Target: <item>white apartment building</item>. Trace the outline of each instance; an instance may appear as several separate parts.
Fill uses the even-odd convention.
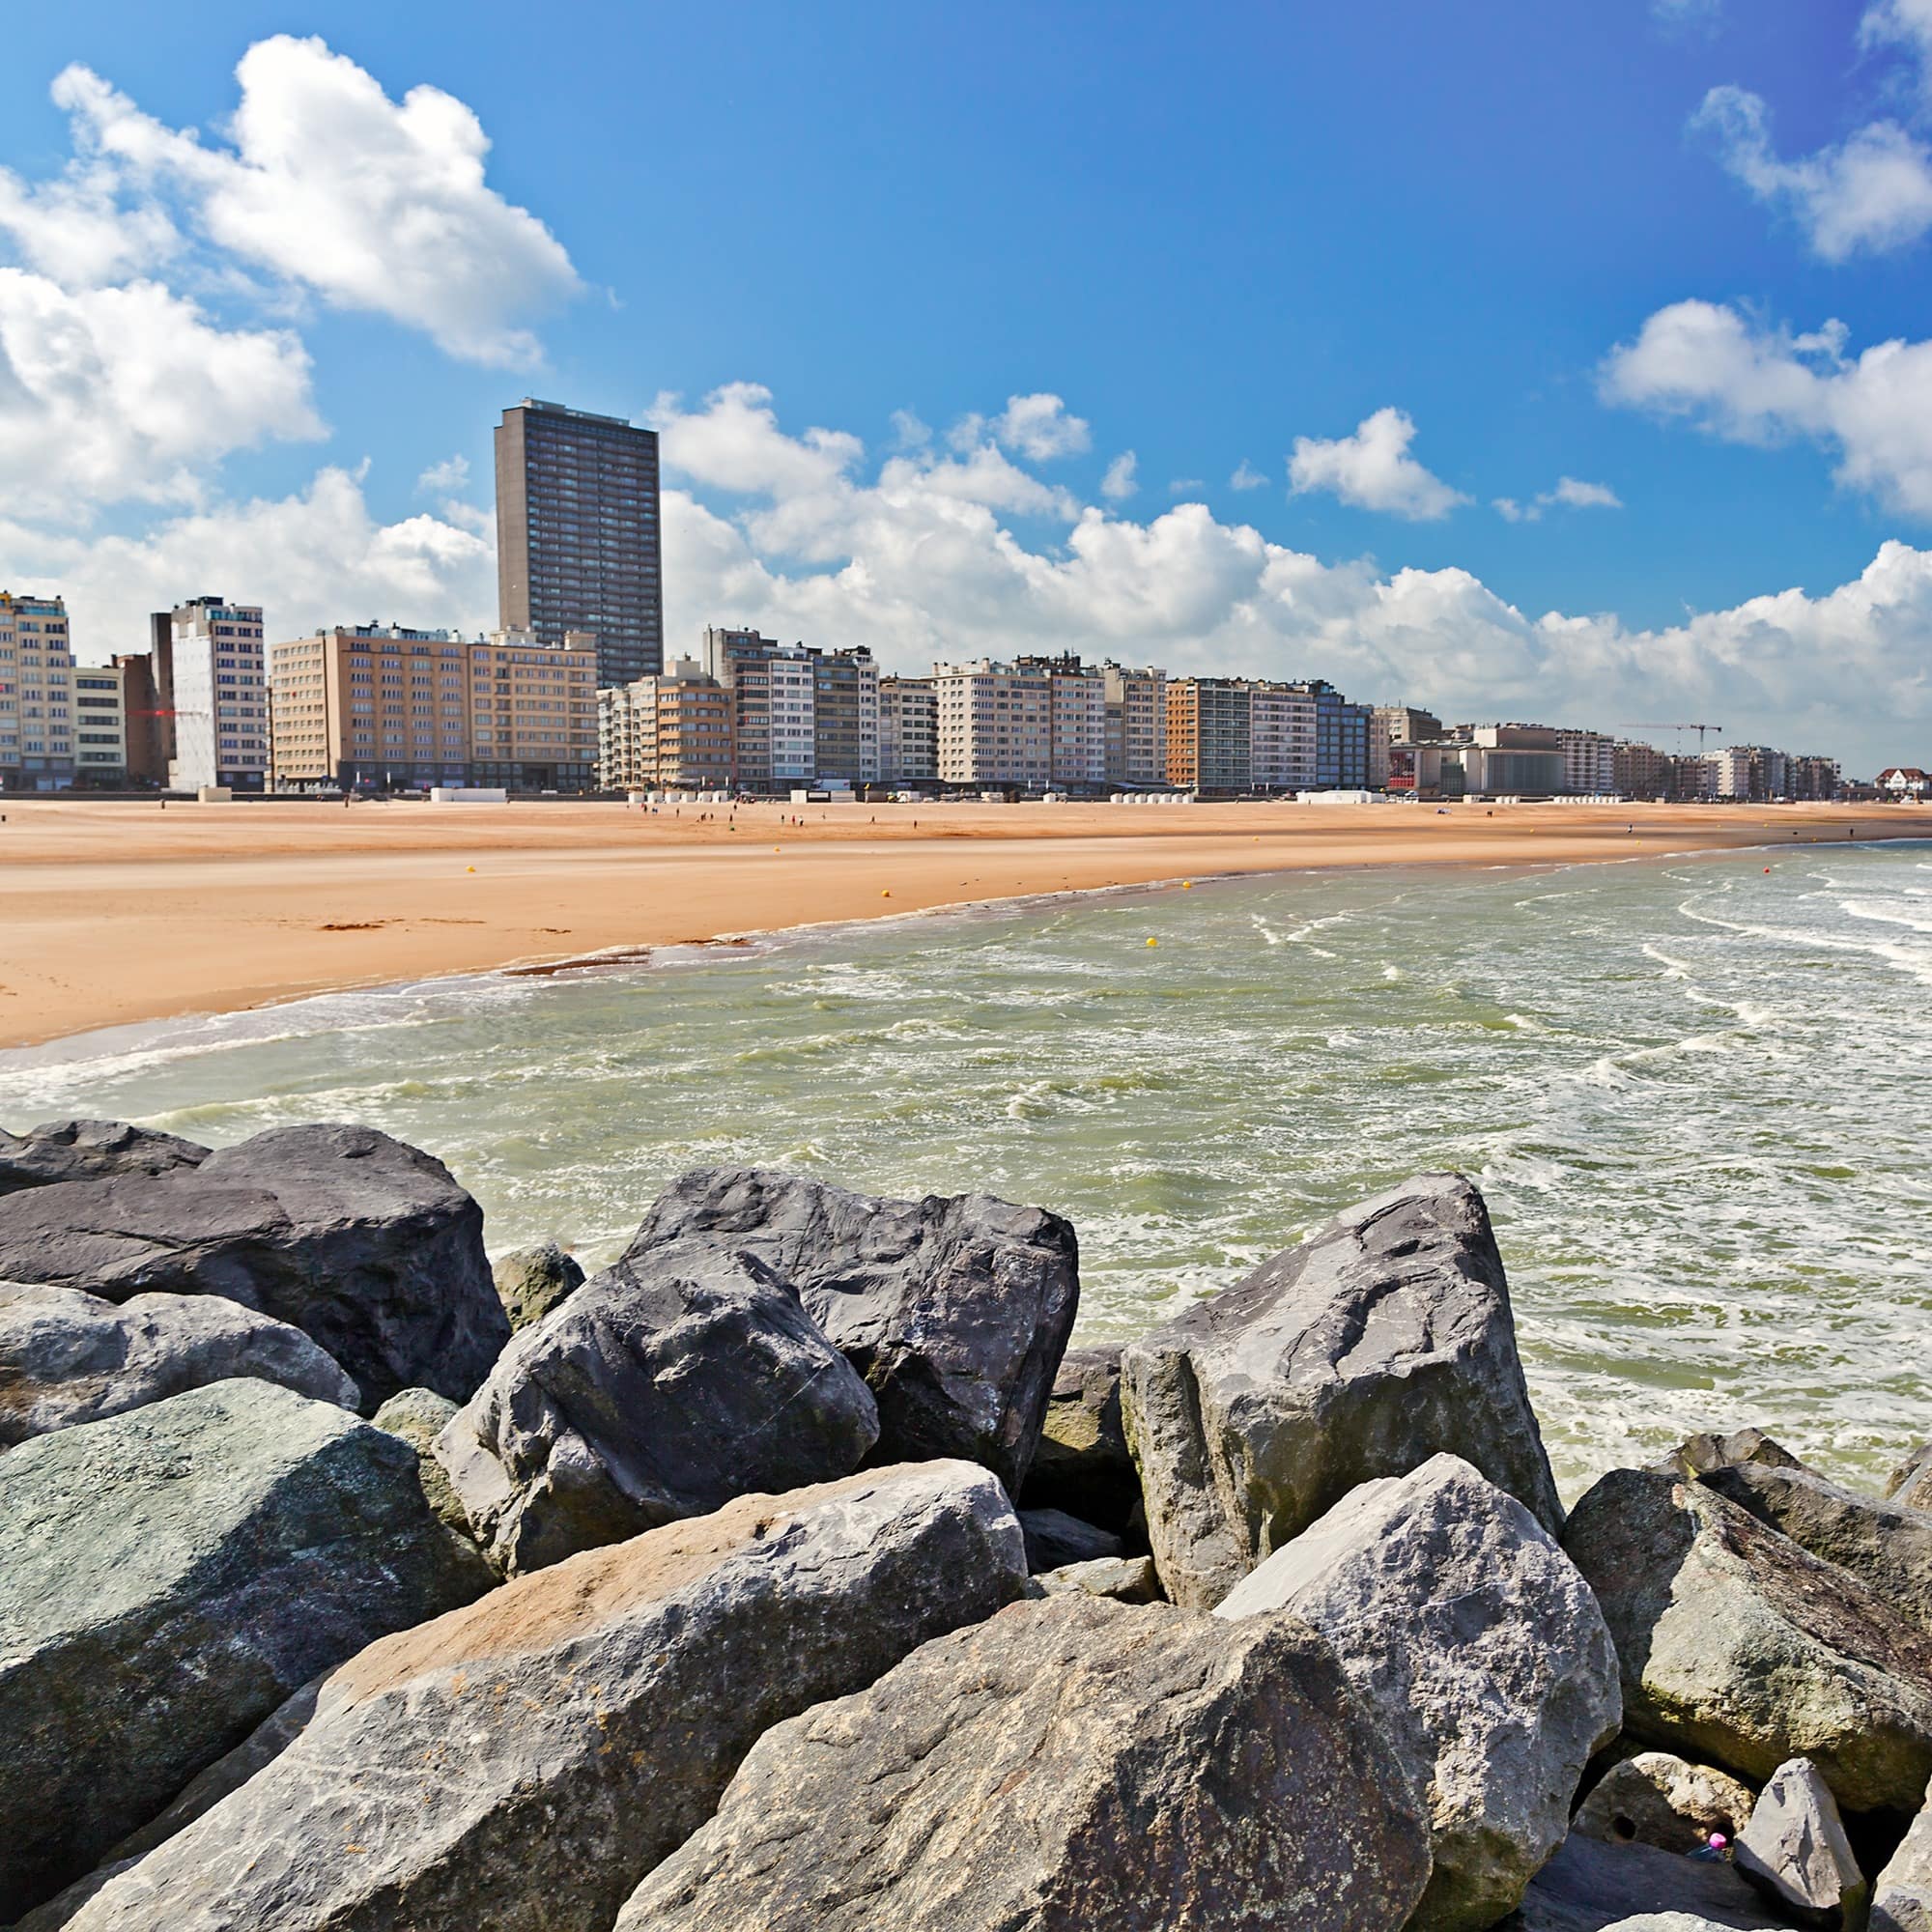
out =
[[[262,608],[231,605],[219,596],[202,596],[175,609],[170,627],[169,686],[175,749],[169,763],[169,785],[178,790],[217,784],[251,790],[264,789],[270,759],[270,720]]]
[[[63,599],[0,592],[0,790],[50,790],[70,784],[75,768],[71,639]]]
[[[1009,664],[983,659],[959,665],[935,665],[933,676],[937,699],[938,776],[942,783],[1009,785],[1044,789],[1053,780],[1052,685],[1043,667]]]
[[[1057,786],[1099,787],[1106,781],[1106,686],[1099,668],[1084,668],[1076,657],[1047,661],[1052,741],[1051,781]]]
[[[74,699],[75,777],[125,781],[128,770],[128,737],[125,666],[78,666],[72,673]]]
[[[1563,791],[1576,796],[1599,796],[1614,793],[1617,788],[1615,766],[1615,738],[1602,733],[1578,729],[1559,728],[1556,735],[1563,762]]]
[[[1105,703],[1105,780],[1128,785],[1165,784],[1167,776],[1167,739],[1166,672],[1156,668],[1136,669],[1110,663],[1101,670]]]
[[[809,782],[814,775],[816,759],[816,681],[810,653],[800,646],[781,646],[767,641],[765,650],[715,660],[717,668],[705,671],[731,692],[734,703],[738,781],[753,791],[786,791],[795,783]]]
[[[929,677],[903,677],[888,675],[879,680],[879,722],[880,776],[885,781],[936,780],[938,776],[938,702],[934,680]]]
[[[1314,693],[1304,686],[1257,681],[1249,685],[1250,751],[1250,785],[1258,791],[1315,789],[1318,784],[1318,725],[1320,706]]]

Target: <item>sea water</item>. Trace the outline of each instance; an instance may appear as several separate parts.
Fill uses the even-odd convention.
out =
[[[1462,1169],[1483,1186],[1503,1242],[1528,1379],[1565,1492],[1702,1428],[1758,1424],[1833,1474],[1869,1484],[1932,1425],[1932,846],[1807,847],[1538,871],[1325,871],[1102,894],[799,932],[744,946],[658,952],[648,964],[545,979],[483,977],[348,993],[0,1054],[0,1122],[14,1125],[73,1113],[129,1119],[216,1144],[293,1121],[364,1121],[435,1151],[484,1203],[493,1251],[556,1235],[593,1264],[618,1250],[664,1181],[694,1165],[773,1163],[889,1195],[979,1189],[1052,1208],[1076,1223],[1082,1250],[1081,1340],[1127,1337],[1224,1286],[1345,1205],[1421,1169]]]

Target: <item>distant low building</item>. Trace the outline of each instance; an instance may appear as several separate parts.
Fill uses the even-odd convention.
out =
[[[1434,743],[1443,738],[1443,723],[1435,714],[1407,705],[1383,705],[1371,708],[1368,726],[1368,784],[1378,788],[1388,788],[1391,774],[1390,753],[1392,747]]]
[[[1878,774],[1876,784],[1881,793],[1897,798],[1923,799],[1932,789],[1932,775],[1918,767],[1889,767]]]

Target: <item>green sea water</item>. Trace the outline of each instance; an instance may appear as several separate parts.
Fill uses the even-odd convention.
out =
[[[1068,1214],[1082,1238],[1082,1340],[1127,1336],[1229,1283],[1339,1207],[1423,1168],[1458,1168],[1478,1179],[1497,1218],[1532,1394],[1565,1492],[1699,1428],[1759,1424],[1833,1474],[1870,1482],[1932,1428],[1932,847],[1893,843],[1544,870],[1315,872],[1046,900],[782,935],[741,948],[660,952],[649,965],[544,980],[485,977],[363,991],[0,1055],[0,1123],[88,1114],[132,1119],[214,1143],[312,1118],[367,1121],[437,1152],[484,1203],[492,1250],[555,1234],[593,1263],[617,1250],[666,1179],[697,1164],[774,1162],[887,1194],[984,1189]]]

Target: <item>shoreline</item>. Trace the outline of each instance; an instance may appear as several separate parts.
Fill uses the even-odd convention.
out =
[[[839,806],[800,826],[787,806],[744,806],[719,819],[653,819],[615,804],[449,808],[363,804],[338,817],[308,805],[154,806],[69,799],[8,801],[0,837],[0,920],[12,942],[0,966],[0,1050],[29,1048],[143,1024],[254,1010],[322,994],[472,977],[557,978],[643,963],[668,948],[729,948],[805,929],[1114,890],[1156,890],[1193,880],[1323,870],[1530,868],[1842,843],[1932,838],[1932,810],[1845,806]]]

